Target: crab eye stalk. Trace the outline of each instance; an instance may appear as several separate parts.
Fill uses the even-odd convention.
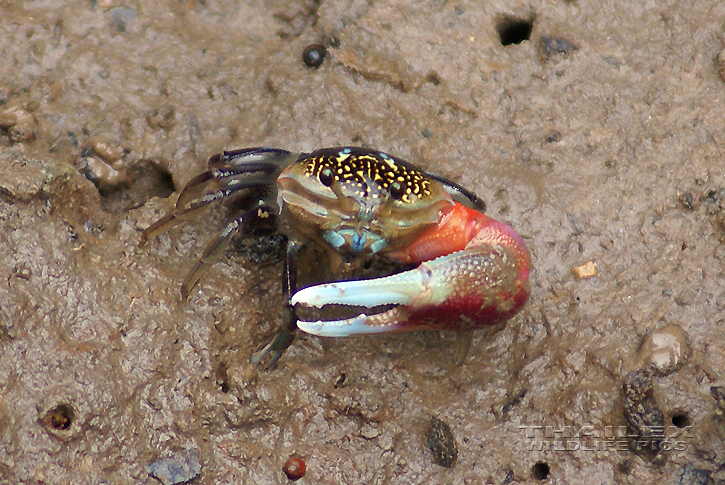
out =
[[[318,177],[320,182],[324,185],[328,187],[332,186],[334,182],[334,175],[332,169],[326,167],[321,170]]]
[[[401,200],[405,193],[405,191],[403,187],[399,181],[393,181],[389,186],[389,193],[392,198],[396,200]]]

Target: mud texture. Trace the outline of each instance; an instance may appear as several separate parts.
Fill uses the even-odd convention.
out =
[[[191,457],[192,484],[285,484],[284,462],[295,454],[307,463],[303,483],[335,484],[482,483],[724,483],[725,423],[719,391],[725,384],[725,102],[725,3],[718,1],[513,0],[407,1],[316,0],[65,2],[0,2],[0,275],[0,484],[159,483],[146,469],[160,460]],[[223,213],[204,214],[140,247],[140,231],[171,209],[179,189],[204,168],[207,158],[219,150],[262,145],[301,151],[336,145],[360,145],[383,149],[474,190],[488,204],[488,214],[515,227],[529,244],[534,262],[532,299],[500,333],[475,336],[466,364],[455,369],[455,336],[424,333],[331,340],[301,335],[273,371],[264,371],[247,359],[280,325],[282,265],[278,257],[253,258],[254,250],[231,251],[205,275],[186,303],[178,288],[199,253],[223,221]],[[668,325],[680,327],[690,347],[687,359],[668,375],[651,378],[651,398],[664,417],[664,437],[647,441],[670,447],[654,454],[632,452],[626,430],[624,378],[638,369],[637,351],[649,334]],[[436,464],[425,440],[432,415],[449,425],[458,458],[449,469]],[[324,44],[328,54],[319,67],[307,67],[301,56],[310,44]],[[570,270],[592,261],[597,276],[577,280]]]

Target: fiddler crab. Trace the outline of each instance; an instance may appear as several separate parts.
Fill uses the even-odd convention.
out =
[[[522,238],[512,228],[481,213],[486,207],[475,194],[453,182],[424,171],[403,160],[372,149],[339,146],[301,154],[273,148],[250,148],[224,152],[210,157],[207,171],[193,178],[182,191],[173,211],[143,231],[144,242],[181,222],[187,214],[216,203],[229,207],[231,217],[221,233],[209,244],[182,284],[181,293],[186,300],[204,272],[222,256],[232,240],[260,218],[270,222],[270,227],[288,238],[283,280],[285,322],[270,343],[250,357],[255,364],[269,356],[267,367],[274,365],[293,340],[296,328],[313,335],[332,337],[417,330],[454,330],[463,336],[457,363],[464,360],[474,330],[501,326],[521,309],[529,297],[530,254]],[[296,257],[302,247],[312,244],[321,246],[327,254],[334,282],[298,289]],[[299,309],[330,306],[385,308],[342,319],[305,321],[298,318]],[[358,270],[376,256],[413,268],[389,276],[357,281],[341,281],[359,274]]]

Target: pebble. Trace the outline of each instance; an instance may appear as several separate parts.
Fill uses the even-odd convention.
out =
[[[192,450],[189,452],[183,452],[177,453],[170,457],[158,460],[150,464],[145,466],[146,471],[152,476],[158,479],[164,485],[172,485],[186,482],[194,478],[200,474],[201,468],[197,450]]]
[[[681,367],[686,360],[689,348],[687,335],[679,326],[671,324],[652,332],[645,338],[636,356],[639,369],[651,369],[658,377],[663,377],[672,373]]]

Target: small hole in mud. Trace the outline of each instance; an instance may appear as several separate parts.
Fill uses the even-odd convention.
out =
[[[500,41],[503,46],[518,44],[529,39],[533,28],[533,19],[529,20],[506,16],[498,24],[496,28],[499,35]]]
[[[536,462],[532,467],[532,475],[534,479],[539,480],[543,480],[547,479],[550,473],[550,469],[547,463],[543,462]]]
[[[171,174],[164,168],[153,160],[142,160],[132,167],[115,169],[100,159],[89,155],[81,160],[79,171],[96,185],[101,196],[102,209],[106,212],[113,213],[122,213],[142,206],[152,197],[166,198],[174,192],[174,186]]]
[[[671,419],[672,424],[678,428],[682,428],[686,427],[690,425],[690,419],[686,412],[680,412],[673,415]]]
[[[72,407],[67,404],[59,404],[48,412],[43,419],[43,424],[57,430],[67,430],[72,424],[75,418],[75,413]]]

